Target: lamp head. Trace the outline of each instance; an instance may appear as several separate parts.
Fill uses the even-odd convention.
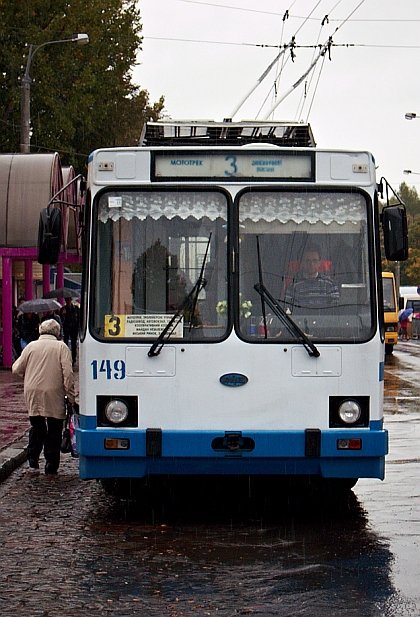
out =
[[[72,40],[73,42],[77,42],[78,44],[83,45],[89,43],[89,38],[88,34],[84,33],[77,33],[72,36]]]

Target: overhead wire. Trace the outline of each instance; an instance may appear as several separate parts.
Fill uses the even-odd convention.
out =
[[[324,55],[318,74],[318,76],[309,107],[308,112],[306,116],[306,124],[309,120],[310,113],[315,99],[315,98],[318,87],[325,63],[326,56]],[[360,7],[364,0],[362,0],[346,20],[342,23],[340,27],[345,23],[349,21],[349,19],[354,12]],[[329,23],[329,15],[326,15],[322,21],[321,28],[326,22]],[[331,12],[335,10],[341,2],[343,0],[339,0],[334,6]],[[314,70],[311,75],[311,83],[315,74]],[[301,113],[303,114],[303,109],[304,105],[303,104]],[[334,31],[337,32],[338,28]]]
[[[334,23],[339,22],[333,33],[334,36],[343,26],[349,22],[375,21],[376,23],[389,21],[414,22],[420,20],[372,20],[354,19],[354,15],[366,0],[360,0],[345,18],[339,19],[332,17],[332,13],[336,11],[342,0],[338,0],[329,12],[322,20],[319,34],[316,43],[311,45],[301,45],[297,44],[295,36],[309,20],[319,19],[312,16],[323,0],[318,0],[309,14],[304,17],[293,15],[292,8],[298,0],[294,0],[283,14],[280,41],[277,45],[196,40],[191,42],[195,42],[215,44],[238,45],[269,47],[278,48],[279,52],[274,60],[264,72],[250,91],[231,115],[232,118],[254,90],[266,77],[270,70],[277,64],[276,75],[273,84],[258,113],[263,109],[270,95],[272,95],[274,102],[278,100],[279,88],[285,66],[290,59],[294,59],[295,51],[300,48],[313,48],[316,59],[312,61],[309,70],[294,85],[292,90],[302,83],[307,75],[311,75],[305,83],[305,88],[297,108],[297,117],[303,116],[305,108],[309,102],[306,115],[308,119],[311,111],[325,65],[326,53],[330,56],[332,47],[350,47],[420,49],[420,45],[392,45],[388,44],[380,45],[357,43],[338,44],[334,43],[331,36],[323,45],[319,44],[320,35],[322,31],[322,27]],[[210,2],[204,2],[196,0],[179,0],[191,3],[234,10],[242,10],[273,15],[282,15],[279,13],[255,9],[249,9]],[[286,22],[290,17],[303,19],[289,43],[284,44]],[[145,36],[144,39],[178,40],[187,41],[189,40],[164,37],[151,37]],[[316,63],[322,58],[322,62],[318,72],[316,70]],[[273,113],[276,106],[269,111]],[[285,54],[288,49],[291,54]],[[315,55],[318,48],[318,56]],[[311,88],[315,82],[315,87]]]
[[[315,98],[316,93],[318,89],[319,84],[322,71],[324,67],[326,57],[324,56],[318,75],[318,78],[316,82],[315,87],[309,107],[306,117],[305,123],[309,123],[309,118]],[[302,108],[302,112],[303,114],[303,110]]]
[[[285,64],[285,56],[283,55],[281,59],[281,65],[279,69],[280,60],[278,61],[277,65],[277,70],[273,86],[274,94],[274,99],[277,94],[277,88],[280,82],[280,78]],[[289,18],[289,11],[293,6],[297,0],[293,0],[293,1],[289,8],[285,12],[282,18],[282,24],[280,40],[280,45],[283,45],[283,41],[284,33],[286,22]]]
[[[360,7],[364,2],[366,0],[360,0],[360,1],[353,11],[350,12],[349,16],[340,23],[340,25],[335,28],[333,35],[330,35],[328,39],[323,45],[315,59],[312,62],[309,67],[299,79],[289,89],[283,96],[276,101],[275,105],[273,105],[266,115],[265,119],[269,118],[281,102],[298,87],[313,70],[320,58],[324,56],[328,52],[329,58],[331,53],[331,46],[333,41],[332,37],[348,20]]]
[[[298,104],[296,113],[295,118],[296,122],[302,116],[303,110],[307,97],[308,92],[311,87],[313,77],[315,72],[314,71],[310,74],[309,83],[305,81],[305,84],[301,98]],[[321,35],[322,29],[327,22],[328,24],[328,17],[327,15],[322,19],[319,31],[317,41],[318,46]],[[315,56],[315,49],[312,58],[312,61]],[[342,1],[339,0],[338,4]]]
[[[265,117],[265,119],[269,118],[281,102],[299,86],[305,79],[315,67],[319,59],[327,53],[330,53],[330,49],[332,37],[329,37],[328,41],[326,41],[320,50],[316,58],[312,62],[307,70],[303,74],[289,89],[281,98],[277,100],[276,104],[269,110]]]
[[[303,113],[304,108],[307,101],[307,97],[312,85],[312,82],[315,76],[315,70],[311,72],[308,85],[305,83],[304,93],[301,99],[301,102],[297,109],[296,120],[299,120]],[[338,0],[332,8],[322,19],[319,31],[317,43],[318,44],[321,37],[321,33],[324,26],[329,24],[330,20],[330,16],[342,2],[342,0]],[[314,98],[317,88],[319,84],[321,74],[325,64],[325,55],[324,55],[318,75],[315,90],[311,100],[310,107],[311,110],[313,104]],[[315,49],[314,51],[313,58],[315,57]],[[309,112],[307,116],[309,118]]]
[[[281,16],[282,12],[271,11],[267,11],[260,9],[254,9],[211,2],[205,2],[202,0],[178,0],[176,1],[218,8],[247,12],[251,12],[277,16]],[[411,23],[420,22],[420,19],[382,19],[379,17],[374,19],[368,18],[353,19],[349,21],[355,22],[394,23]],[[300,15],[296,15],[289,13],[289,18],[300,19],[308,19],[307,17]],[[341,22],[342,19],[332,17],[331,22]],[[308,17],[312,20],[319,20],[315,17]]]
[[[335,30],[334,34],[346,23],[348,22],[351,17],[360,7],[365,1],[366,0],[361,0],[357,6],[355,8],[349,15],[346,19],[341,22],[340,24]]]
[[[144,36],[143,39],[150,40],[196,43],[201,44],[230,45],[235,46],[243,46],[267,48],[273,48],[278,49],[280,45],[276,44],[246,43],[248,42],[220,41],[215,41],[199,39],[190,39],[170,37]],[[361,47],[372,48],[395,49],[420,49],[420,45],[407,45],[377,44],[351,43],[340,43],[342,44],[332,43],[330,47]],[[318,46],[313,44],[309,45],[295,44],[293,49],[306,48],[312,48]]]
[[[281,60],[281,64],[280,68],[278,68],[272,88],[273,96],[273,102],[275,102],[277,98],[277,94],[280,86],[281,78],[284,69],[287,63],[290,59],[294,62],[294,52],[291,48],[291,54],[287,58],[283,55]],[[293,0],[292,4],[290,6],[286,11],[283,16],[282,20],[283,24],[282,31],[282,35],[283,35],[286,19],[289,19],[291,10],[293,6],[297,0]],[[300,29],[300,27],[293,37],[294,41],[294,48],[296,48],[295,38],[298,33]],[[307,20],[305,20],[301,27],[305,24]],[[264,105],[268,97],[267,96],[264,102]],[[320,4],[318,3],[315,8]],[[310,15],[313,13],[311,11]]]
[[[307,20],[305,19],[296,32],[292,37],[290,41],[279,53],[276,57],[269,65],[263,73],[257,80],[250,90],[246,94],[237,105],[232,112],[228,117],[229,119],[233,119],[233,118],[242,106],[255,90],[262,82],[267,76],[278,61],[280,57],[284,54],[288,47],[293,55],[293,47],[295,43],[295,38],[298,33],[305,24]],[[316,9],[323,0],[318,0],[314,8],[310,11],[309,16],[313,14]]]

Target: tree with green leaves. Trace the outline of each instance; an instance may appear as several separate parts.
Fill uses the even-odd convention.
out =
[[[409,256],[407,261],[402,268],[403,275],[401,285],[420,285],[420,217],[417,217],[409,226],[408,233],[409,231]]]
[[[398,195],[401,200],[405,205],[409,219],[413,222],[415,218],[420,216],[420,199],[417,191],[415,187],[409,187],[404,181],[400,186],[398,191]]]
[[[420,199],[417,191],[415,187],[409,187],[404,181],[400,186],[398,192],[399,197],[405,205],[407,210],[408,226],[408,239],[409,253],[407,261],[400,264],[400,285],[418,285],[420,282]]]
[[[416,285],[420,284],[420,198],[415,187],[409,187],[404,181],[400,186],[398,192],[398,197],[405,206],[407,211],[408,229],[408,238],[409,254],[406,262],[400,262],[400,285]],[[384,257],[382,265],[384,270],[395,272],[395,262],[388,262]],[[397,203],[396,199],[392,198],[389,203]]]
[[[75,33],[88,33],[90,43],[80,47],[76,42],[46,45],[34,53],[30,67],[31,87],[31,152],[59,151],[65,165],[72,164],[79,171],[83,171],[88,153],[99,147],[137,145],[144,122],[150,119],[158,120],[165,104],[162,96],[158,102],[150,104],[148,92],[132,82],[132,73],[142,42],[140,13],[135,0],[13,0],[0,0],[0,124],[0,152],[18,152],[20,140],[20,111],[21,81],[27,61],[28,45],[40,45],[47,42],[71,39]]]

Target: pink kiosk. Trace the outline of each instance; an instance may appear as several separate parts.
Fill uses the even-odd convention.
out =
[[[13,262],[24,262],[24,295],[26,300],[34,299],[33,263],[37,261],[37,245],[40,213],[56,195],[51,205],[62,209],[62,243],[57,268],[56,288],[64,287],[64,264],[81,262],[81,257],[78,228],[78,214],[82,204],[77,195],[76,182],[63,189],[76,176],[72,167],[62,168],[59,155],[54,154],[0,154],[0,260],[2,283],[2,330],[0,334],[0,343],[3,353],[3,367],[11,367],[13,360],[12,335],[12,307],[18,302],[18,281],[13,278]],[[50,290],[50,266],[43,264],[42,269],[42,296]]]

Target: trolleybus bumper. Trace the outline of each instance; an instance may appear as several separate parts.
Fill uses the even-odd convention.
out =
[[[139,478],[149,475],[209,474],[294,475],[315,475],[327,478],[384,478],[385,456],[388,450],[388,434],[377,421],[368,429],[337,429],[297,431],[171,431],[127,429],[90,429],[81,427],[77,432],[80,478],[85,479],[116,478]],[[373,427],[376,423],[380,428]]]

